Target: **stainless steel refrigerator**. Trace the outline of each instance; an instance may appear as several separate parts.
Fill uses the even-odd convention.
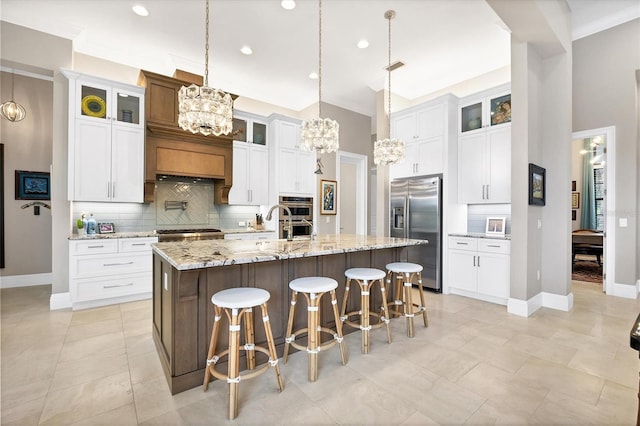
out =
[[[429,240],[428,244],[406,248],[404,254],[408,262],[417,263],[423,266],[422,278],[424,287],[440,293],[442,288],[442,175],[436,175],[423,177],[392,180],[390,186],[390,236],[407,238]]]

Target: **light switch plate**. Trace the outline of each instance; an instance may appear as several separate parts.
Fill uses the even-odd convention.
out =
[[[627,227],[628,225],[628,223],[627,218],[620,218],[619,221],[619,226],[622,227]]]
[[[238,226],[242,227],[245,226],[246,226],[246,225],[245,221],[239,221],[238,224]]]

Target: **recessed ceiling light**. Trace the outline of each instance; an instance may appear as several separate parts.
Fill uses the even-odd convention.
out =
[[[290,10],[294,9],[296,5],[294,0],[282,0],[281,3],[282,8],[287,9],[285,10]]]
[[[318,74],[316,72],[312,72],[309,74],[309,78],[312,79],[318,79]]]
[[[358,41],[357,46],[358,48],[363,49],[367,48],[369,46],[369,42],[365,39],[361,39],[363,40]]]
[[[140,5],[134,5],[132,8],[132,9],[137,15],[145,17],[149,15],[149,13],[147,9],[144,6]]]
[[[246,55],[251,55],[253,53],[253,49],[252,51],[251,47],[245,45],[240,49],[241,53],[245,54]]]

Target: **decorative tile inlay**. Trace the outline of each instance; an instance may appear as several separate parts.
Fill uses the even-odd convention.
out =
[[[214,190],[214,184],[170,182],[159,181],[156,186],[156,223],[163,226],[180,225],[209,225],[209,211],[213,196]],[[187,201],[186,209],[165,210],[165,201]]]

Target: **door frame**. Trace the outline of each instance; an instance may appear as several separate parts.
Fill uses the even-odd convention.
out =
[[[351,164],[356,166],[356,232],[359,235],[367,235],[367,174],[368,156],[344,151],[336,151],[336,179],[339,184],[341,179],[340,172],[340,168],[341,164]],[[340,216],[343,212],[338,204],[338,213],[336,216],[336,233],[340,233]]]
[[[572,141],[579,139],[584,139],[602,135],[606,136],[605,147],[606,151],[604,169],[605,167],[605,230],[604,247],[605,269],[605,277],[603,281],[603,291],[609,295],[614,295],[615,279],[615,245],[616,219],[615,215],[616,209],[615,196],[616,192],[615,179],[615,126],[609,126],[600,128],[586,130],[572,133]]]

